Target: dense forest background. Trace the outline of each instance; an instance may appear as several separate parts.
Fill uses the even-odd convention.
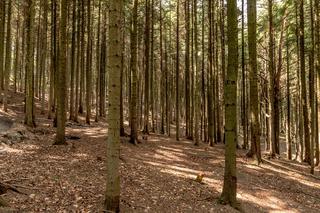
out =
[[[284,173],[289,172],[297,182],[310,181],[298,194],[314,201],[311,206],[304,206],[302,211],[316,212],[320,202],[315,194],[309,194],[319,190],[319,151],[320,23],[319,0],[142,0],[0,0],[0,71],[1,109],[0,129],[2,133],[0,156],[4,162],[0,169],[6,171],[0,177],[0,191],[5,197],[8,190],[27,195],[34,201],[35,193],[21,191],[14,180],[29,180],[40,175],[17,174],[16,165],[24,169],[30,164],[20,164],[21,159],[33,152],[28,149],[42,149],[35,157],[47,162],[49,167],[51,156],[44,150],[49,149],[58,155],[78,150],[80,154],[67,159],[76,159],[81,156],[92,156],[98,162],[90,165],[103,167],[103,174],[97,173],[104,179],[91,181],[104,185],[106,190],[97,198],[87,198],[87,202],[103,200],[103,209],[114,212],[133,211],[125,198],[130,200],[131,192],[120,189],[120,185],[127,186],[129,173],[124,174],[125,170],[143,170],[149,169],[146,158],[152,156],[150,160],[157,169],[175,163],[182,149],[187,158],[179,159],[186,164],[176,166],[185,172],[195,157],[196,166],[189,169],[196,183],[220,185],[218,194],[200,201],[229,204],[237,210],[259,211],[257,206],[239,205],[238,179],[242,185],[243,171],[253,176],[261,175],[267,170],[251,174],[250,165],[256,169],[266,169],[273,170],[266,180],[269,186],[276,175],[272,168],[277,168]],[[9,196],[9,203],[0,197],[0,206],[12,206],[29,211],[38,211],[29,207],[21,207],[25,201]],[[185,211],[180,205],[184,202],[176,198],[178,209],[169,206],[168,212]],[[158,156],[151,151],[164,151],[161,164],[154,162]],[[78,208],[86,211],[100,208],[87,203]],[[25,160],[37,168],[41,166],[38,161]],[[71,189],[60,182],[63,193]],[[263,199],[269,195],[258,194],[255,199]],[[149,171],[154,179],[159,173],[155,171]],[[252,199],[241,197],[245,202],[254,203]],[[282,210],[286,208],[278,204],[271,204]],[[19,187],[32,190],[35,186],[25,186]],[[50,188],[49,184],[44,184],[45,191]],[[142,158],[137,157],[140,151],[144,153]],[[212,177],[212,170],[217,172],[217,176]],[[148,206],[155,211],[162,210]],[[236,211],[228,208],[222,211]],[[20,152],[29,154],[13,155]],[[214,194],[209,189],[204,192]]]

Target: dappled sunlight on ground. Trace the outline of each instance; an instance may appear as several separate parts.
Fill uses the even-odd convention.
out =
[[[28,136],[23,142],[5,147],[0,146],[0,180],[13,180],[12,183],[26,187],[28,195],[8,193],[4,197],[10,204],[23,212],[99,212],[102,206],[105,188],[106,160],[107,126],[102,118],[100,123],[92,122],[90,126],[85,124],[83,115],[79,117],[79,123],[67,122],[67,136],[76,136],[77,139],[67,139],[68,146],[52,146],[55,135],[55,130],[52,126],[52,120],[48,120],[45,114],[37,117],[37,129],[26,129]],[[173,212],[225,212],[232,213],[237,211],[227,206],[221,205],[217,202],[222,190],[224,170],[224,146],[220,144],[213,147],[201,143],[200,146],[194,146],[192,142],[181,137],[181,141],[176,141],[172,138],[162,135],[150,134],[147,141],[142,139],[140,144],[134,145],[128,143],[128,138],[124,137],[121,140],[120,172],[121,176],[121,212],[148,212],[152,213]],[[273,161],[292,170],[267,164],[257,166],[245,157],[245,151],[239,149],[237,153],[238,198],[245,212],[252,213],[266,212],[315,213],[320,211],[320,180],[293,171],[295,170],[304,171],[308,169],[307,165],[281,159]],[[0,115],[12,118],[19,123],[23,123],[23,104],[10,103],[9,115],[0,111]],[[195,181],[198,174],[205,175],[201,183]],[[23,103],[22,95],[17,102]],[[37,102],[38,112],[41,105]]]

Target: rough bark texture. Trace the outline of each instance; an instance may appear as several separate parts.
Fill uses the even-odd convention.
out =
[[[7,99],[9,87],[9,80],[11,69],[11,58],[12,54],[11,47],[11,30],[12,26],[11,25],[12,7],[12,1],[10,0],[8,2],[8,9],[7,24],[6,49],[5,67],[4,76],[4,96],[3,101],[4,107],[4,111],[7,112],[7,107],[8,101]]]
[[[132,78],[131,83],[130,114],[130,124],[131,128],[130,141],[131,143],[136,144],[137,142],[137,101],[138,103],[137,97],[138,99],[137,92],[137,73],[138,69],[137,62],[137,35],[138,9],[138,0],[134,0],[132,20],[131,42],[131,72]]]
[[[256,0],[248,0],[248,38],[249,60],[250,82],[250,115],[251,137],[251,153],[256,159],[259,164],[261,161],[260,138],[260,132],[259,103],[260,105],[258,94],[258,82],[257,59],[257,35],[256,28],[257,22],[256,24],[257,17]]]
[[[33,127],[35,126],[34,115],[34,98],[33,93],[34,95],[33,82],[33,71],[34,53],[33,49],[34,45],[34,34],[33,36],[34,31],[33,27],[34,15],[34,4],[33,0],[27,0],[26,3],[26,21],[25,19],[26,25],[26,51],[27,49],[26,56],[26,103],[25,110],[26,108],[25,120],[25,124],[28,126]]]
[[[307,93],[306,82],[305,61],[305,51],[304,44],[305,46],[304,31],[304,2],[305,1],[301,0],[299,2],[299,15],[300,19],[299,30],[299,39],[300,49],[299,47],[300,53],[300,63],[301,83],[301,88],[303,109],[304,129],[304,136],[305,146],[304,161],[309,163],[310,164],[311,163],[310,152],[310,136],[309,119],[308,108]]]
[[[66,84],[67,62],[67,28],[68,0],[62,0],[61,5],[61,16],[59,30],[60,30],[59,35],[60,39],[59,54],[59,64],[58,73],[57,80],[58,78],[57,93],[57,132],[54,145],[62,145],[66,144],[65,137],[65,130],[66,112],[65,108],[66,94]]]
[[[237,0],[227,0],[227,19],[228,31],[227,35],[228,39],[228,64],[226,80],[225,85],[225,116],[226,120],[225,127],[225,140],[226,144],[225,153],[225,168],[223,189],[222,193],[221,198],[223,202],[229,204],[234,207],[237,207],[236,195],[237,187],[236,162],[237,129],[237,106],[236,102],[237,98],[237,92],[238,58],[238,44],[237,35],[238,31],[237,20]]]
[[[119,173],[120,141],[120,90],[121,54],[122,46],[121,37],[122,29],[121,20],[123,1],[121,0],[112,0],[110,3],[109,12],[110,16],[109,33],[109,86],[108,90],[109,98],[109,102],[108,119],[109,123],[107,145],[107,175],[106,173],[107,180],[106,189],[105,206],[105,211],[116,212],[120,212],[120,177]]]
[[[4,89],[3,88],[3,81],[4,63],[4,50],[5,32],[5,1],[1,0],[3,1],[0,1],[0,90]]]
[[[176,33],[176,77],[176,107],[175,115],[176,117],[176,140],[179,140],[180,121],[180,107],[179,98],[180,100],[179,93],[179,81],[180,63],[179,56],[180,58],[179,39],[179,32],[180,34],[179,27],[179,23],[180,9],[179,0],[177,0],[177,14]]]

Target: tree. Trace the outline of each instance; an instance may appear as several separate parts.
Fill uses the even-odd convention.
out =
[[[91,59],[92,61],[91,52],[92,39],[91,34],[91,3],[90,5],[91,0],[87,0],[87,29],[88,35],[87,52],[86,71],[86,123],[89,124],[90,124],[91,111],[91,88],[92,80],[91,75],[92,77],[91,68]]]
[[[299,27],[299,39],[300,49],[299,47],[300,53],[300,69],[302,100],[303,105],[304,131],[305,151],[304,161],[309,163],[310,164],[311,163],[310,152],[310,135],[309,120],[308,105],[307,96],[306,81],[305,60],[305,50],[304,23],[304,2],[303,0],[299,0],[299,16],[300,20]]]
[[[111,0],[109,7],[110,20],[109,29],[109,87],[108,91],[109,97],[109,103],[108,118],[109,124],[107,144],[107,171],[106,178],[107,176],[106,193],[104,207],[105,211],[110,212],[120,212],[120,183],[119,168],[120,146],[120,86],[121,58],[122,43],[121,41],[122,27],[121,23],[123,11],[123,0]]]
[[[257,66],[257,32],[256,28],[257,22],[256,24],[257,17],[256,0],[248,0],[248,38],[249,60],[250,84],[250,115],[251,137],[251,148],[249,156],[254,156],[259,164],[261,162],[260,139],[259,107],[260,101],[259,103],[258,90],[258,82],[257,77],[258,79]]]
[[[290,161],[292,158],[292,150],[291,131],[291,107],[290,88],[290,63],[289,46],[289,42],[287,41],[286,49],[287,65],[287,74],[286,72],[287,78],[287,130],[286,134],[287,138],[287,157]]]
[[[242,7],[241,30],[241,58],[242,78],[242,116],[243,132],[243,148],[246,149],[248,148],[248,135],[247,137],[248,129],[248,120],[247,116],[246,97],[246,93],[247,95],[246,88],[246,78],[245,59],[245,44],[244,27],[245,29],[244,20],[244,16],[245,12],[244,7],[244,0],[242,0]]]
[[[149,86],[149,79],[150,63],[149,58],[150,60],[150,0],[146,0],[145,6],[146,10],[145,17],[145,56],[144,54],[145,60],[145,67],[144,94],[144,127],[143,132],[147,134],[149,134],[149,93],[150,95]]]
[[[277,126],[278,128],[277,122],[279,122],[277,118],[276,119],[275,98],[275,80],[274,82],[275,75],[274,54],[274,38],[273,7],[273,0],[268,0],[268,5],[269,27],[269,63],[268,67],[269,71],[269,85],[270,90],[269,93],[269,104],[271,115],[270,129],[271,133],[270,142],[269,142],[271,147],[270,152],[271,156],[275,156],[276,152],[276,147],[278,143],[278,139],[277,134],[278,131]]]
[[[226,80],[225,85],[225,129],[225,140],[226,144],[225,151],[225,164],[224,181],[222,194],[221,199],[224,203],[229,204],[233,207],[237,207],[236,193],[237,189],[236,161],[237,130],[237,102],[236,104],[237,96],[238,54],[238,41],[237,36],[238,32],[237,13],[237,0],[227,0],[227,27],[228,60],[228,64]]]
[[[198,80],[199,78],[198,59],[198,36],[197,9],[197,2],[198,1],[194,0],[194,43],[195,47],[194,51],[195,51],[194,55],[195,61],[195,75],[194,73],[195,79],[195,83],[194,102],[195,117],[194,132],[194,137],[195,145],[199,145],[200,136],[199,135],[200,131],[199,128],[200,124],[199,126],[200,119],[199,118],[200,114],[199,109],[200,111],[200,90],[199,86],[200,84]]]
[[[185,0],[185,23],[186,37],[185,44],[186,48],[185,59],[185,96],[186,124],[186,136],[189,137],[193,134],[190,133],[190,87],[190,4],[189,0]]]
[[[4,53],[5,35],[5,1],[0,1],[0,90],[4,89],[3,88],[3,82],[4,64]]]
[[[71,48],[71,70],[70,89],[70,118],[68,119],[72,120],[75,120],[75,77],[77,72],[76,71],[76,9],[77,7],[76,0],[73,0],[72,3],[72,29]]]
[[[35,126],[34,113],[34,87],[33,74],[34,64],[33,66],[34,60],[34,50],[33,52],[34,44],[34,31],[33,27],[34,17],[34,1],[32,0],[27,0],[26,3],[26,18],[25,22],[26,32],[26,63],[25,67],[26,71],[25,70],[26,76],[26,97],[25,112],[26,110],[25,119],[25,124],[28,126],[33,127]]]
[[[177,10],[177,14],[176,33],[176,77],[175,75],[176,81],[176,107],[175,111],[176,121],[176,140],[179,141],[180,133],[179,134],[180,126],[180,109],[179,98],[180,100],[179,93],[179,82],[180,64],[180,51],[179,38],[180,32],[179,30],[180,8],[179,0],[177,0],[177,7],[176,5]]]
[[[11,48],[11,26],[12,6],[12,0],[9,0],[8,5],[8,18],[7,23],[6,50],[5,66],[4,77],[4,100],[3,98],[4,106],[4,111],[7,112],[7,99],[9,87],[9,81],[11,69],[11,57],[12,53]]]
[[[131,38],[131,58],[130,63],[132,79],[131,82],[131,96],[130,101],[131,99],[130,106],[130,124],[131,128],[130,141],[131,143],[136,144],[137,142],[137,99],[138,98],[137,93],[137,73],[138,69],[137,62],[137,36],[138,14],[138,0],[134,0],[133,5],[132,23]]]
[[[56,82],[57,86],[57,132],[55,140],[54,145],[66,145],[65,134],[66,108],[65,110],[66,103],[65,105],[66,95],[66,84],[67,62],[67,26],[68,4],[68,0],[61,0],[61,14],[59,32],[60,41],[59,52],[59,59],[58,78],[57,76],[58,82]]]

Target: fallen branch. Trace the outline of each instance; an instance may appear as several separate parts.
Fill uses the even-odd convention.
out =
[[[31,178],[21,178],[17,179],[12,179],[4,180],[3,183],[16,182],[17,181],[28,180]]]
[[[8,191],[12,191],[17,193],[26,195],[27,194],[23,192],[16,188],[17,187],[23,188],[23,187],[16,185],[11,185],[3,183],[0,182],[0,195],[4,194]]]

